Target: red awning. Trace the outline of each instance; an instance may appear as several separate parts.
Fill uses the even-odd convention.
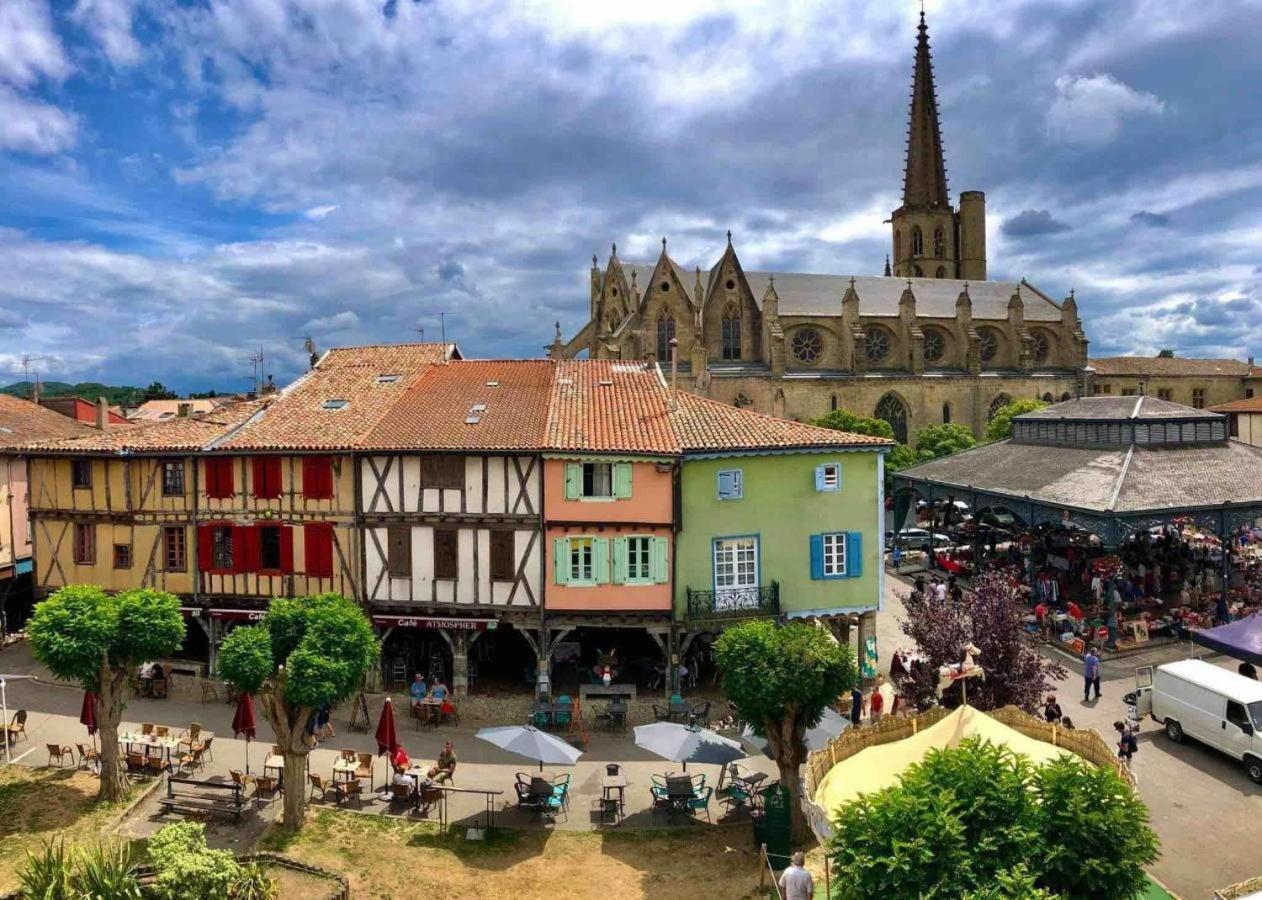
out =
[[[223,621],[260,621],[264,616],[267,610],[249,609],[210,609],[210,615],[212,619]]]
[[[373,615],[372,619],[374,624],[385,627],[435,629],[445,628],[463,630],[485,630],[496,627],[498,620],[486,618],[473,619],[469,618],[441,618]]]

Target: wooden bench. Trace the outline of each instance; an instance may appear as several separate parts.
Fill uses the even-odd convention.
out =
[[[230,815],[238,822],[245,805],[245,800],[241,786],[230,782],[207,781],[176,777],[168,777],[167,796],[159,802],[163,810],[207,814]]]

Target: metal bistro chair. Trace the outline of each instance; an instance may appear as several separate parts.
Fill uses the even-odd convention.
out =
[[[72,747],[53,743],[47,743],[46,746],[49,756],[49,766],[51,766],[55,760],[59,766],[65,765],[67,759],[73,766],[74,762],[74,752]]]
[[[697,791],[693,798],[687,801],[689,812],[695,816],[696,812],[700,811],[704,811],[708,822],[712,822],[709,810],[709,802],[713,794],[713,787],[707,787]]]

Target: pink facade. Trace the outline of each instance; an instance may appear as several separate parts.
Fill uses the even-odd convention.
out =
[[[5,457],[0,464],[0,501],[3,505],[0,514],[5,518],[0,528],[0,575],[8,574],[14,565],[32,555],[29,525],[29,503],[26,459],[22,457]]]
[[[576,467],[582,467],[584,460],[545,459],[544,497],[545,545],[547,571],[546,609],[556,611],[605,612],[625,611],[669,613],[672,607],[672,583],[673,465],[669,462],[624,461],[614,486],[612,473],[604,471],[594,482],[589,471],[586,486],[602,496],[595,497],[575,496]],[[588,457],[585,461],[590,465],[597,458]]]

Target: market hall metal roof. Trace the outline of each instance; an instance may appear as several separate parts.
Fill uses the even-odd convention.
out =
[[[1014,438],[985,445],[894,473],[896,480],[1010,498],[1018,513],[1032,504],[1075,510],[1096,516],[1121,517],[1262,506],[1262,449],[1227,438],[1224,416],[1145,397],[1099,397],[1069,401],[1014,418]]]

